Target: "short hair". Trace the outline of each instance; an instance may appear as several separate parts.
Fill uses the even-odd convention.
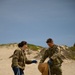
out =
[[[52,43],[54,41],[50,38],[48,39],[47,39],[46,43]]]
[[[21,41],[18,45],[18,47],[22,47],[28,43],[25,41]]]

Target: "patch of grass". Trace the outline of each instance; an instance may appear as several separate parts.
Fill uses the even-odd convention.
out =
[[[75,60],[75,46],[71,46],[73,47],[69,47],[70,52],[71,56],[71,58]]]
[[[6,44],[0,44],[0,47],[7,47],[7,48],[11,46],[13,46],[13,47],[17,45],[17,43],[10,43]]]
[[[41,48],[43,48],[41,46],[37,46],[32,44],[28,44],[28,47],[32,50],[36,51],[40,49]]]
[[[41,48],[43,48],[41,46],[37,46],[32,44],[28,44],[29,49],[36,51],[40,49]],[[12,46],[13,47],[17,46],[17,43],[9,43],[7,44],[0,44],[0,47],[7,47],[8,48]]]
[[[73,51],[75,51],[75,46],[71,47],[68,47]]]

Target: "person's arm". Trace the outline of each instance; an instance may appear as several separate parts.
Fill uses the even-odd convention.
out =
[[[52,56],[51,59],[54,59],[52,60],[56,59],[56,58],[61,56],[61,54],[58,48],[56,47],[54,48],[55,52]]]
[[[27,57],[25,57],[25,60],[26,64],[32,64],[32,61],[27,59]]]
[[[40,61],[40,63],[43,63],[46,59],[48,56],[48,51],[46,50]]]
[[[25,55],[25,60],[26,64],[38,63],[37,62],[36,60],[28,60],[26,56]]]
[[[55,49],[55,52],[51,58],[53,60],[57,59],[58,57],[58,62],[62,63],[63,61],[61,57],[61,52],[58,48],[57,46]]]

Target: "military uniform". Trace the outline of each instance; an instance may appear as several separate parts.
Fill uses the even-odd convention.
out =
[[[48,56],[49,58],[52,62],[52,64],[50,66],[51,71],[51,75],[62,75],[62,73],[61,68],[60,68],[63,61],[62,60],[60,57],[61,56],[60,52],[57,47],[59,46],[55,45],[52,47],[47,49],[42,57],[40,61],[40,63],[43,63]]]
[[[20,69],[24,69],[26,63],[27,64],[31,64],[33,62],[27,59],[25,51],[21,50],[15,50],[13,55],[12,56],[12,65],[10,66],[15,67],[19,67]]]

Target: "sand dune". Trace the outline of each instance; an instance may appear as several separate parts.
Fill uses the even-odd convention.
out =
[[[3,74],[8,75],[14,75],[12,70],[11,67],[11,59],[9,59],[9,56],[13,54],[11,53],[13,53],[15,49],[11,48],[13,49],[8,48],[10,49],[6,48],[0,48],[0,75],[5,75]],[[62,63],[62,67],[63,75],[75,75],[75,61],[71,60],[65,60],[63,64]],[[33,64],[29,65],[26,65],[25,72],[24,70],[25,74],[26,75],[41,75],[37,68],[38,66],[38,64]],[[36,56],[37,52],[33,52],[33,54],[27,56],[28,58],[32,60],[35,54]],[[39,63],[39,60],[38,61]]]

